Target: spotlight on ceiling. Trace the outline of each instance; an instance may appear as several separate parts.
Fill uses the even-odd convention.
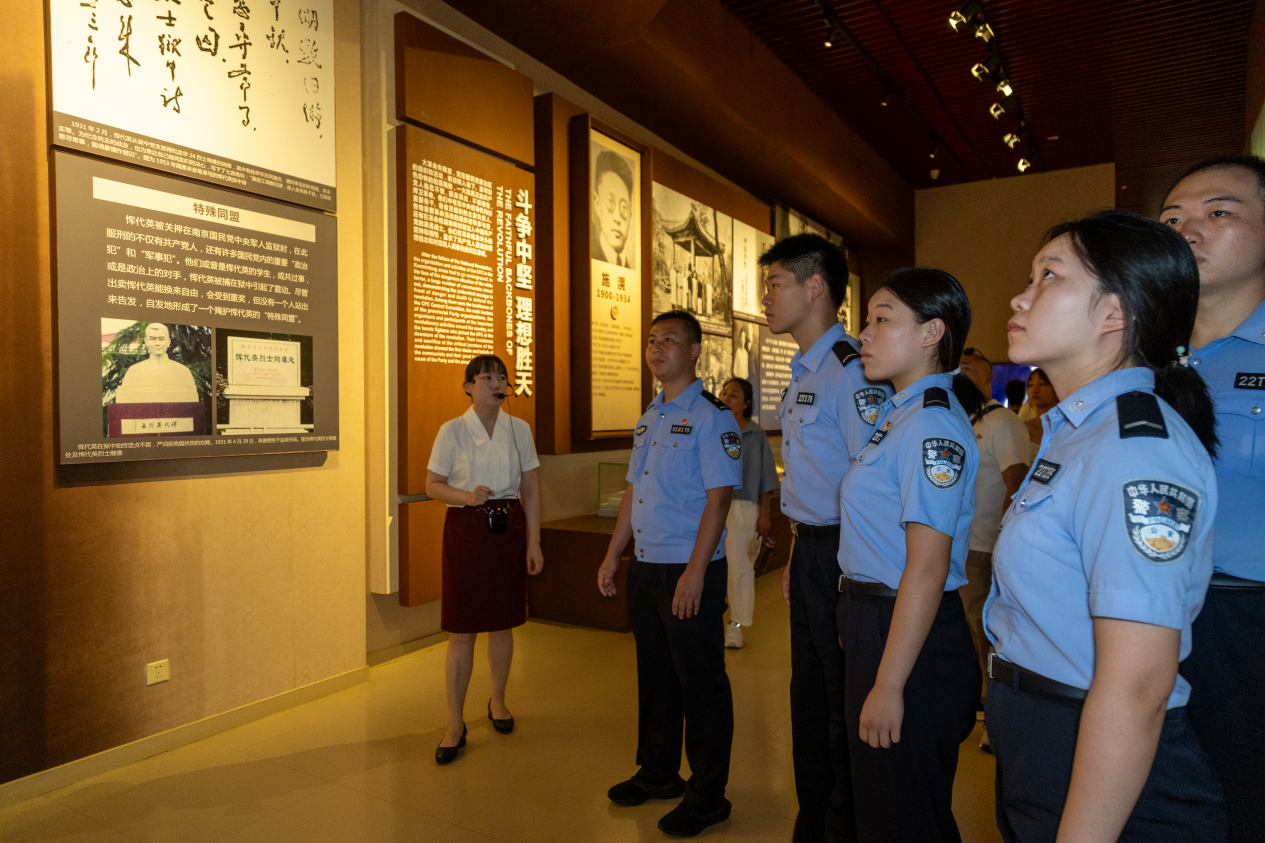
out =
[[[938,143],[933,143],[929,153],[929,157],[933,159],[936,157],[938,150]]]
[[[1017,163],[1017,169],[1022,173],[1027,171],[1032,166],[1030,162],[1025,158],[1021,158]]]
[[[830,49],[833,45],[832,41],[830,37],[828,37],[824,42],[824,46]]]
[[[1005,109],[1001,103],[994,103],[989,110],[990,115],[995,119],[999,119],[1005,113]]]
[[[1014,92],[1013,86],[1011,84],[1008,79],[1001,79],[996,86],[996,90],[1004,96],[1012,96]]]
[[[992,41],[995,35],[990,25],[981,22],[974,30],[974,36],[987,44]]]
[[[1001,66],[1001,62],[1000,58],[995,51],[990,51],[989,56],[982,62],[975,64],[971,69],[971,74],[978,80],[983,81],[985,77],[992,76],[998,74]]]
[[[969,0],[949,16],[950,26],[957,32],[967,32],[971,30],[970,24],[978,19],[982,18],[982,10],[978,0]]]
[[[881,106],[886,107],[889,105],[892,90],[890,85],[885,88],[881,102]]]
[[[833,26],[828,23],[827,26],[827,33],[824,42],[824,47],[829,48],[833,47],[833,42],[836,32]]]
[[[1003,141],[1009,148],[1013,149],[1021,140],[1018,134],[1012,133],[1008,133],[1003,137]]]

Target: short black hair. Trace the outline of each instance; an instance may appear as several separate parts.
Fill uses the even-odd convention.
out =
[[[632,169],[625,157],[613,151],[606,150],[599,153],[596,157],[593,190],[596,191],[598,183],[603,175],[608,172],[615,174],[624,182],[631,198],[633,194],[633,176]]]
[[[674,320],[679,321],[684,325],[691,344],[698,344],[702,342],[702,331],[700,323],[695,316],[685,311],[673,309],[659,314],[652,319],[651,327],[661,322]]]
[[[754,393],[753,386],[748,379],[736,377],[731,377],[722,385],[722,390],[731,383],[738,384],[743,393],[746,405],[743,411],[743,417],[748,419],[752,418],[754,406]]]
[[[1240,168],[1248,170],[1256,178],[1258,195],[1265,198],[1265,159],[1255,155],[1239,153],[1227,153],[1208,157],[1191,166],[1171,185],[1165,196],[1170,195],[1180,182],[1190,176],[1205,170]]]
[[[1026,396],[1026,383],[1022,380],[1014,379],[1007,382],[1004,388],[1007,403],[1009,408],[1017,408],[1023,404]]]
[[[489,354],[475,356],[467,365],[463,383],[473,383],[478,374],[499,372],[508,378],[508,371],[506,365],[498,356]]]
[[[810,233],[802,233],[778,240],[759,257],[759,264],[767,269],[776,262],[793,274],[797,282],[802,284],[815,274],[820,274],[825,281],[836,311],[845,301],[848,281],[847,259],[841,249],[821,235]]]

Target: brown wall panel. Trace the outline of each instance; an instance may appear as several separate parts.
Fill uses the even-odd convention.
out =
[[[442,594],[442,537],[447,505],[440,501],[430,500],[399,504],[399,556],[400,560],[399,601],[402,606],[414,607],[440,599]]]
[[[533,135],[533,86],[529,78],[405,12],[400,12],[395,17],[397,117],[438,131],[529,166],[535,163]]]

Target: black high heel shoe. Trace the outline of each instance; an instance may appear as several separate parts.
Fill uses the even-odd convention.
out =
[[[495,730],[499,733],[504,734],[508,734],[513,731],[515,724],[514,718],[512,716],[506,719],[497,719],[493,717],[489,699],[488,706],[488,718],[492,723]]]
[[[435,757],[436,763],[442,766],[450,763],[456,759],[460,750],[466,745],[467,728],[463,723],[463,733],[458,743],[454,746],[449,747],[439,746],[435,752]]]

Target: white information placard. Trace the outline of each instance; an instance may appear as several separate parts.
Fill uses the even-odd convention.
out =
[[[53,144],[326,210],[335,208],[333,0],[50,0]]]
[[[733,220],[734,259],[733,306],[734,313],[762,323],[767,322],[760,302],[764,293],[764,270],[758,265],[759,257],[775,242],[774,238],[738,220]]]

